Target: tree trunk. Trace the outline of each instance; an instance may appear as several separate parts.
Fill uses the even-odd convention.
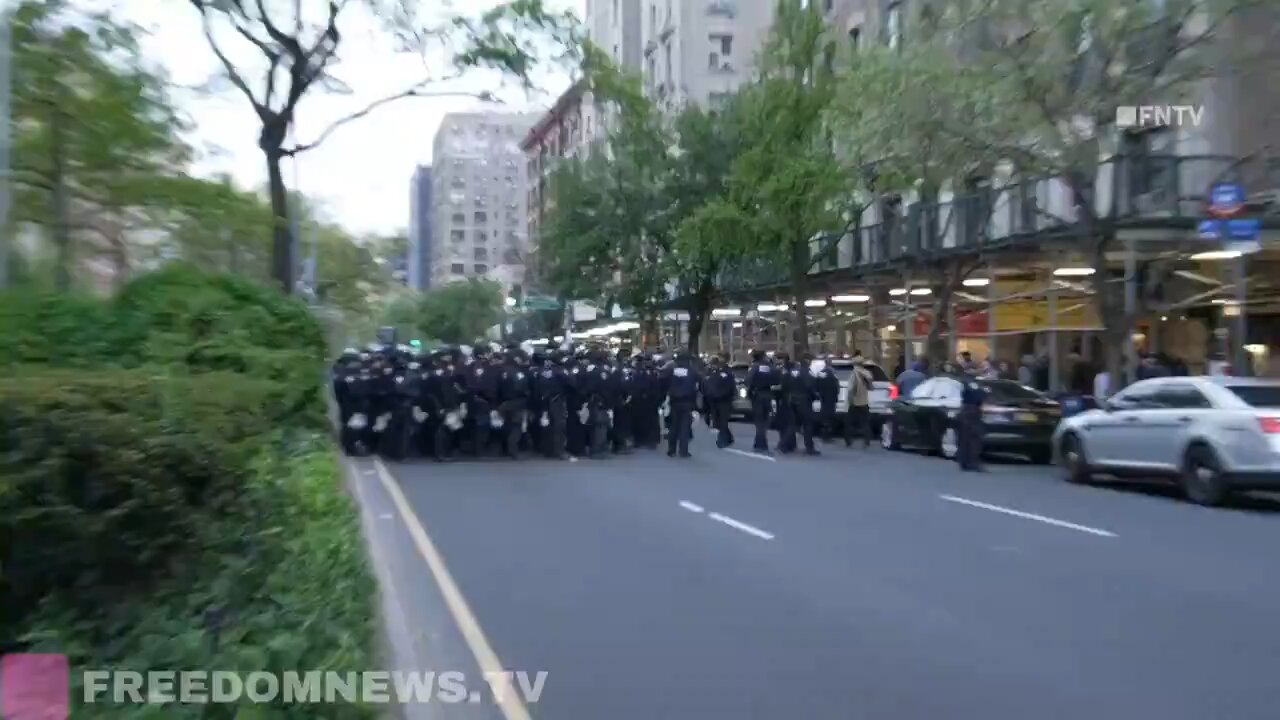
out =
[[[290,221],[288,197],[281,166],[283,157],[278,151],[264,150],[267,163],[270,199],[273,216],[273,239],[271,265],[273,279],[278,283],[285,294],[292,294],[294,287],[294,245]]]
[[[809,243],[807,239],[795,243],[793,247],[791,274],[796,325],[793,331],[792,342],[792,358],[797,359],[809,350],[809,331],[807,309],[805,302],[808,298]]]
[[[1092,262],[1097,271],[1092,277],[1095,303],[1099,319],[1103,326],[1102,334],[1104,368],[1108,374],[1110,394],[1114,394],[1125,386],[1125,356],[1128,344],[1132,342],[1132,318],[1127,315],[1124,303],[1124,286],[1117,292],[1106,271],[1105,260],[1105,241],[1102,241],[1095,252]]]
[[[943,327],[949,317],[954,291],[955,281],[949,274],[944,281],[935,300],[930,327],[925,344],[925,356],[934,367],[949,357],[948,348],[949,344],[942,334]],[[953,334],[956,330],[953,326],[946,329]]]
[[[688,349],[692,356],[700,355],[701,335],[711,303],[711,288],[705,285],[692,295],[690,304],[688,330],[689,334]]]
[[[659,335],[658,322],[656,317],[650,314],[643,314],[640,321],[641,325],[642,343],[643,347],[650,349],[655,348],[659,342]]]
[[[54,272],[55,288],[61,292],[69,291],[71,286],[71,240],[68,214],[69,210],[66,184],[65,139],[65,120],[61,108],[55,103],[52,108],[51,123],[51,142],[50,146],[53,186],[51,198],[51,206],[53,226],[53,236],[56,256]]]

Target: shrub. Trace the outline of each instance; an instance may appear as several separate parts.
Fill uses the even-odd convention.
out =
[[[315,442],[294,458],[262,455],[234,513],[198,528],[202,552],[136,602],[105,607],[97,616],[86,616],[82,607],[59,594],[51,598],[29,624],[25,645],[32,652],[66,652],[73,667],[107,667],[140,671],[167,669],[216,669],[277,672],[310,670],[345,672],[376,669],[374,584],[365,561],[357,514],[340,486],[334,452],[327,443]],[[220,718],[245,717],[234,708],[220,705],[127,707],[94,705],[94,717]],[[373,718],[375,709],[366,706],[298,704],[256,708],[251,717],[342,718]],[[71,698],[82,698],[82,688],[72,686]]]
[[[171,561],[209,517],[226,512],[249,475],[250,460],[272,428],[282,392],[278,384],[228,374],[168,375],[143,369],[78,371],[23,368],[0,379],[0,605],[16,613],[53,588],[73,589],[85,602],[98,602],[148,578]]]
[[[25,290],[0,293],[0,365],[29,363],[68,366],[83,366],[101,363],[117,353],[119,339],[114,332],[114,321],[110,309],[98,299],[88,297]]]

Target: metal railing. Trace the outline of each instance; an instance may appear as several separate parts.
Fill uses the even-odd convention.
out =
[[[1053,176],[1006,183],[936,203],[919,202],[896,206],[881,203],[876,212],[880,220],[853,228],[842,235],[831,235],[812,241],[810,274],[864,269],[933,254],[1040,242],[1051,233],[1069,239],[1071,230],[1080,219],[1071,186],[1062,176]],[[1100,163],[1093,181],[1086,186],[1097,218],[1131,227],[1153,224],[1190,223],[1203,216],[1207,188],[1218,182],[1240,182],[1253,194],[1273,192],[1280,204],[1280,160],[1264,157],[1247,158],[1189,155],[1121,155]],[[721,274],[722,289],[738,290],[786,283],[786,269],[774,260],[748,259]]]

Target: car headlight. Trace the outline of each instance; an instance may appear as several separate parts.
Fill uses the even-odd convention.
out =
[[[746,388],[740,388],[738,392],[740,398],[746,398],[747,396],[747,392]]]

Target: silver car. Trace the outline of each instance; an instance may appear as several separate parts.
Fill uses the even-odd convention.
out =
[[[1280,383],[1275,380],[1216,377],[1171,377],[1148,379],[1132,384],[1108,400],[1101,409],[1090,410],[1063,420],[1055,432],[1053,446],[1057,459],[1072,482],[1089,482],[1097,473],[1120,477],[1167,477],[1179,483],[1188,499],[1201,505],[1219,505],[1235,490],[1280,489]]]

